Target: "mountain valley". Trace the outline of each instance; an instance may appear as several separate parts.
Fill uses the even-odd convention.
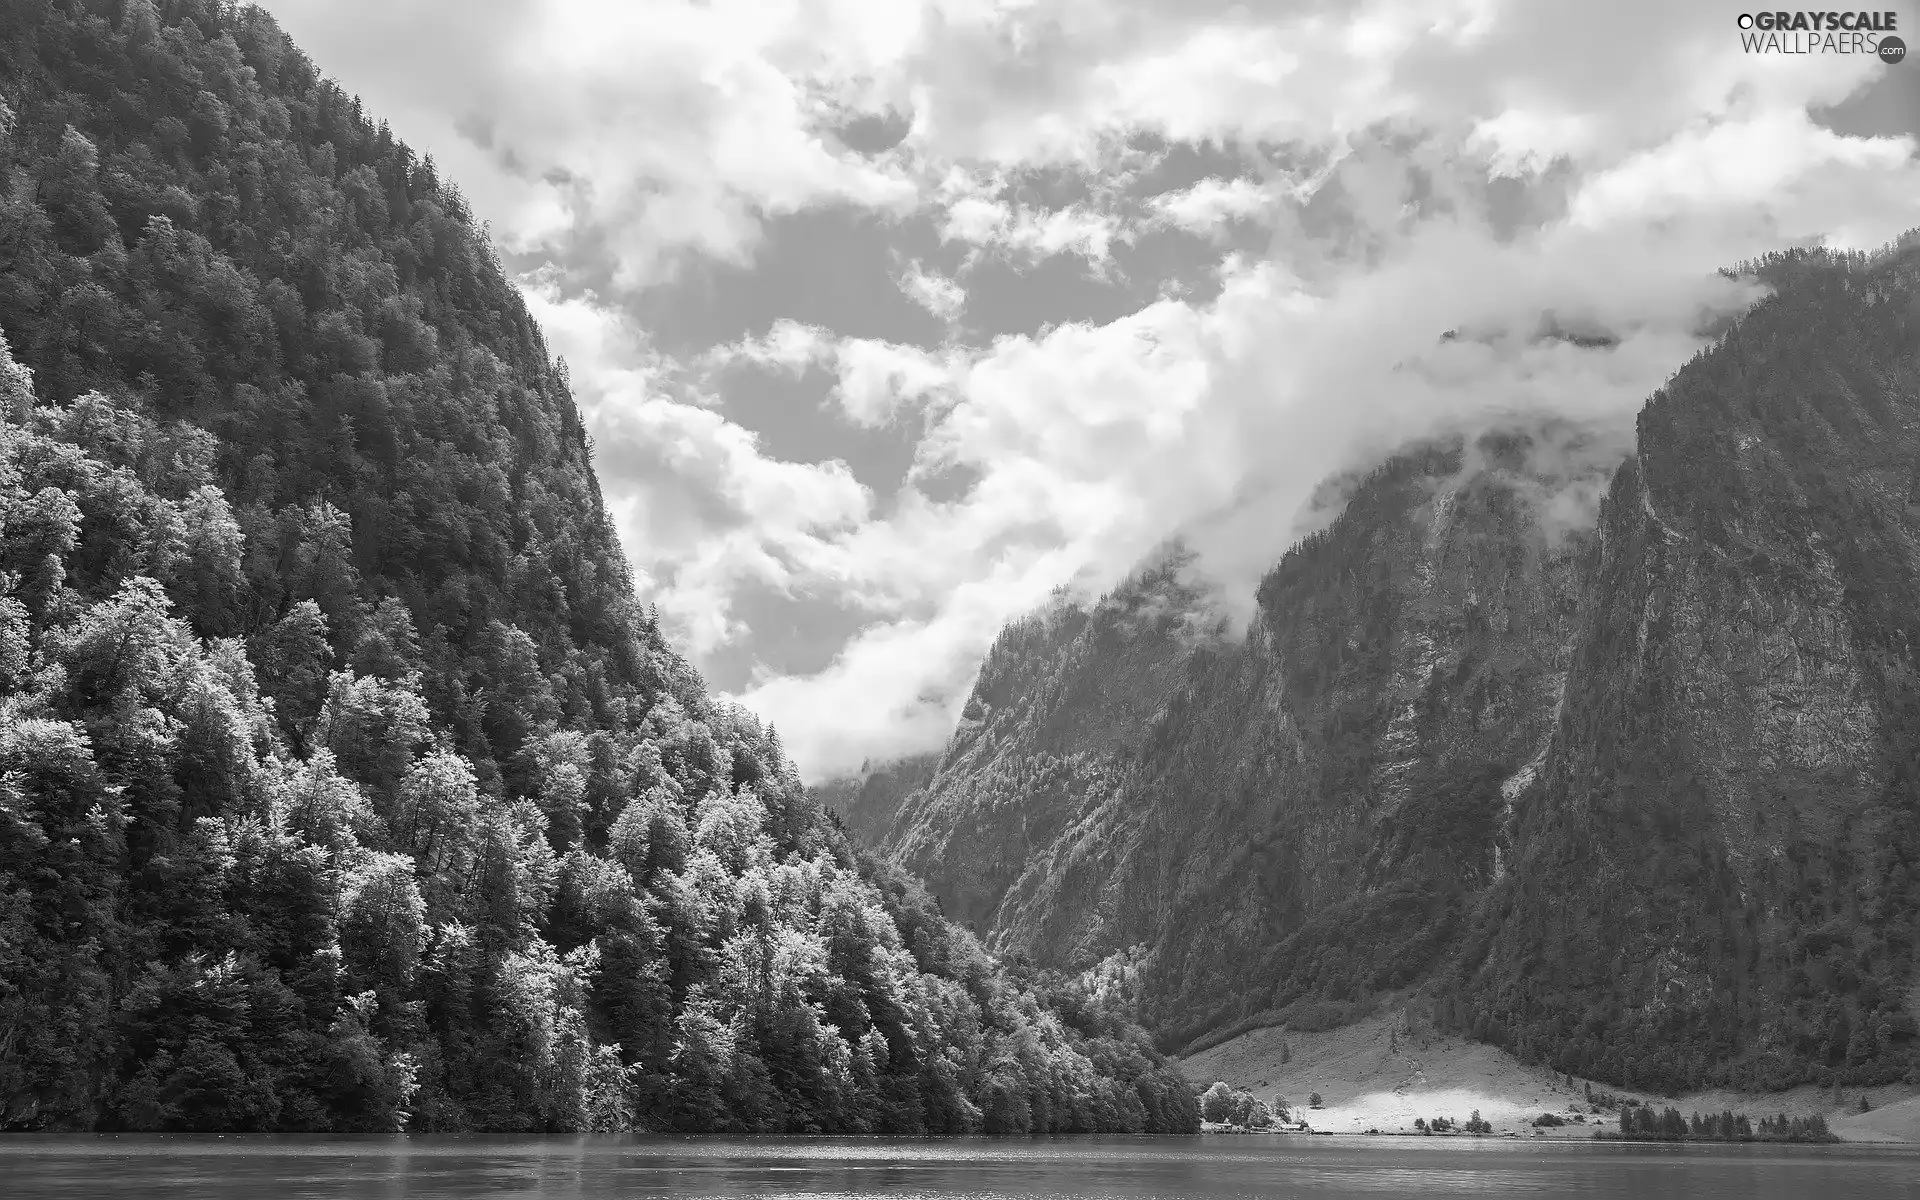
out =
[[[1336,520],[1297,543],[1265,578],[1245,636],[1209,625],[1204,597],[1172,552],[1090,605],[1063,603],[1009,626],[986,657],[960,723],[937,762],[866,780],[855,827],[998,948],[1082,973],[1125,1000],[1167,1048],[1201,1049],[1251,1027],[1327,1028],[1361,1019],[1384,999],[1413,997],[1440,1027],[1559,1071],[1654,1090],[1920,1081],[1912,987],[1920,823],[1914,649],[1920,620],[1920,241],[1868,255],[1795,250],[1741,266],[1770,293],[1676,374],[1640,412],[1631,453],[1605,430],[1523,425],[1404,452],[1357,483]]]

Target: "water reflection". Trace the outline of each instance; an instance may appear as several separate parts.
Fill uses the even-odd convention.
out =
[[[0,1193],[10,1197],[209,1197],[213,1200],[375,1197],[411,1200],[465,1197],[597,1199],[601,1197],[909,1197],[924,1200],[1029,1200],[1040,1197],[1297,1197],[1303,1200],[1396,1196],[1593,1197],[1605,1200],[1680,1200],[1920,1197],[1920,1151],[1873,1147],[1664,1147],[1407,1138],[1095,1138],[1024,1142],[987,1141],[900,1142],[875,1139],[727,1140],[615,1138],[220,1138],[108,1137],[0,1139]]]

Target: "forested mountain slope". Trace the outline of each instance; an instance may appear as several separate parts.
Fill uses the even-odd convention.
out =
[[[1091,969],[1172,1046],[1262,1021],[1317,1027],[1355,1015],[1381,994],[1414,987],[1440,1021],[1561,1069],[1643,1088],[1777,1087],[1805,1081],[1871,1083],[1918,1077],[1911,995],[1920,882],[1920,662],[1920,243],[1873,255],[1794,252],[1751,265],[1775,290],[1647,404],[1625,466],[1544,428],[1402,455],[1362,483],[1335,524],[1289,552],[1260,588],[1258,614],[1243,642],[1204,645],[1159,634],[1099,642],[1092,631],[1135,602],[1133,582],[1085,614],[1057,611],[1012,626],[984,665],[973,703],[930,783],[903,800],[882,845],[995,942],[1046,963]],[[1541,498],[1606,486],[1597,529],[1569,532]]]
[[[799,783],[772,730],[713,700],[634,599],[566,383],[455,189],[315,70],[261,12],[211,0],[0,5],[0,333],[0,720],[0,1129],[551,1130],[642,1127],[696,1131],[953,1133],[1195,1129],[1193,1095],[1144,1039],[1079,984],[1028,969],[1006,972],[905,877],[863,859]]]

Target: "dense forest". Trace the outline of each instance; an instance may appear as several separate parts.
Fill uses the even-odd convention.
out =
[[[455,187],[314,68],[260,10],[212,0],[51,0],[0,9],[0,425],[0,1129],[274,1130],[659,1130],[929,1134],[1196,1130],[1193,1090],[1091,986],[995,960],[908,878],[863,857],[799,782],[772,729],[713,699],[637,600],[605,514],[568,384]]]

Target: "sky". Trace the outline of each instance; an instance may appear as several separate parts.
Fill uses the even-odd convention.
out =
[[[1920,224],[1920,60],[1888,66],[1869,54],[1745,54],[1733,3],[1394,0],[1342,4],[1184,0],[272,0],[265,5],[317,64],[459,183],[569,373],[595,445],[596,468],[641,593],[714,689],[769,719],[810,782],[944,743],[986,649],[1004,624],[1059,595],[1096,596],[1177,537],[1227,613],[1245,615],[1257,580],[1298,534],[1317,486],[1421,438],[1552,418],[1630,444],[1633,414],[1724,317],[1757,297],[1716,269],[1792,244],[1872,249]],[[1538,336],[1548,326],[1606,333],[1599,345]],[[1900,32],[1920,41],[1920,10],[1897,10]]]

